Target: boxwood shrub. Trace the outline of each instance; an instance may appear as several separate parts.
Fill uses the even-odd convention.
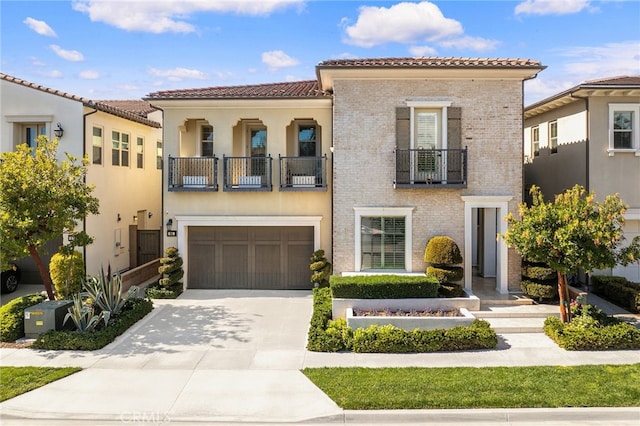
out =
[[[384,299],[411,298],[434,298],[438,296],[438,291],[439,283],[435,278],[427,276],[379,275],[361,276],[334,276],[330,276],[330,287],[334,298]]]
[[[5,342],[13,342],[25,336],[24,331],[24,310],[30,307],[39,304],[47,298],[41,294],[30,294],[12,300],[0,308],[0,341]]]
[[[592,278],[592,292],[633,313],[640,313],[640,283],[629,282],[626,278],[617,276],[604,276],[594,275]]]
[[[495,348],[497,344],[497,337],[495,332],[486,321],[476,320],[468,327],[457,327],[446,330],[416,330],[409,332],[390,326],[372,326],[366,329],[356,329],[355,333],[347,324],[345,319],[332,320],[332,314],[331,293],[329,288],[317,288],[312,290],[314,298],[312,315],[308,334],[307,349],[311,351],[322,352],[335,352],[342,351],[394,353],[446,351]]]
[[[521,288],[524,294],[533,298],[537,298],[539,302],[544,299],[555,299],[559,297],[557,286],[557,284],[544,284],[527,280],[523,280],[521,283]]]
[[[32,345],[31,348],[36,349],[61,350],[95,350],[100,349],[112,342],[117,337],[122,334],[134,324],[153,310],[153,303],[148,299],[135,298],[127,301],[123,309],[117,316],[112,318],[107,326],[95,331],[82,333],[76,331],[62,330],[58,331],[50,330],[40,335]]]
[[[562,323],[558,317],[548,317],[544,324],[544,332],[562,348],[569,350],[608,350],[631,349],[640,349],[640,330],[631,324],[606,315],[600,310],[590,305],[585,305],[578,310],[570,323]]]

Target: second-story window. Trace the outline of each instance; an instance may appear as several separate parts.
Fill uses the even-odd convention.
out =
[[[93,127],[92,134],[92,146],[93,164],[101,165],[103,161],[102,157],[103,149],[103,129],[99,127]]]
[[[121,148],[122,148],[121,153],[122,163],[121,161],[122,166],[127,167],[129,166],[129,148],[130,150],[129,141],[129,135],[124,133],[121,134],[122,139]]]
[[[558,125],[557,121],[553,121],[549,123],[549,148],[551,149],[551,153],[557,153],[558,149]]]
[[[136,156],[137,168],[144,168],[144,138],[140,137],[137,137],[136,152]]]
[[[127,134],[116,131],[112,131],[112,165],[116,166],[120,166],[129,167],[129,135]]]
[[[156,168],[160,170],[162,167],[163,160],[162,155],[163,157],[163,152],[162,141],[158,140],[156,144]]]
[[[640,104],[609,104],[609,151],[620,150],[635,150],[640,151],[640,135],[639,131],[640,125]]]
[[[535,126],[531,128],[531,145],[532,152],[534,156],[539,156],[540,145],[539,130],[539,126]]]
[[[317,156],[317,143],[316,136],[317,138],[316,126],[312,125],[300,125],[298,132],[298,141],[299,157],[310,157]]]
[[[213,126],[207,125],[200,125],[200,138],[201,152],[201,156],[209,157],[214,155],[213,145],[214,141],[214,135]]]

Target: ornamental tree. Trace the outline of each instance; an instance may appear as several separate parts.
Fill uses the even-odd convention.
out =
[[[515,248],[522,257],[530,261],[547,263],[557,273],[561,318],[563,322],[570,322],[569,297],[566,274],[581,269],[589,273],[596,269],[604,269],[620,264],[626,265],[640,259],[640,238],[636,237],[628,246],[623,247],[624,238],[622,229],[626,207],[617,194],[607,196],[603,203],[596,202],[594,192],[587,193],[583,187],[577,185],[561,194],[557,195],[554,202],[545,202],[540,189],[534,185],[531,189],[532,205],[520,204],[517,218],[511,213],[506,217],[509,227],[503,237],[509,247]]]
[[[50,300],[54,300],[54,294],[50,275],[42,260],[40,251],[46,242],[61,235],[65,231],[75,230],[77,222],[83,220],[90,214],[99,214],[99,200],[91,195],[94,187],[85,183],[88,161],[86,157],[78,164],[76,158],[65,152],[65,159],[58,161],[57,157],[58,139],[50,141],[43,135],[36,139],[35,154],[27,144],[20,144],[15,151],[2,153],[0,157],[0,244],[2,248],[0,252],[0,260],[4,266],[8,260],[30,255],[36,264]]]

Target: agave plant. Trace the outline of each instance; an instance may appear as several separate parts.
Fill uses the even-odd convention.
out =
[[[63,323],[64,325],[68,319],[71,319],[79,332],[89,332],[95,329],[102,319],[105,323],[106,326],[107,321],[103,313],[95,314],[93,306],[89,305],[83,303],[81,294],[74,294],[73,299],[73,307],[68,308],[68,312],[65,316]]]
[[[133,285],[125,295],[122,294],[122,279],[120,274],[116,274],[113,278],[106,274],[102,268],[101,273],[99,277],[91,277],[83,284],[86,291],[94,301],[94,303],[102,312],[105,318],[105,322],[108,322],[111,316],[116,316],[122,309],[129,298],[137,296],[139,288]]]

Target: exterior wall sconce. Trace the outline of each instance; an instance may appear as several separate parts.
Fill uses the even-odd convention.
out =
[[[167,237],[176,237],[177,235],[177,230],[172,230],[173,220],[172,218],[169,218],[166,223],[167,229],[166,233]]]
[[[121,220],[121,216],[119,212],[117,215],[117,222],[120,222]]]
[[[148,212],[148,216],[149,220],[153,215],[152,212]]]
[[[133,221],[136,222],[137,222],[138,218],[138,216],[136,215],[133,216]]]
[[[64,131],[62,127],[61,126],[60,122],[58,122],[57,125],[56,129],[54,129],[54,132],[55,136],[59,139],[63,137]]]
[[[166,224],[167,228],[170,229],[172,228],[173,223],[173,219],[171,218],[169,218]]]

